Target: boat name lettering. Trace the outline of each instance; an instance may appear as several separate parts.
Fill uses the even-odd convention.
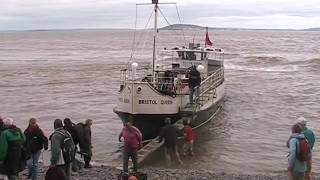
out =
[[[157,101],[155,100],[139,100],[139,104],[157,104]]]
[[[118,102],[129,103],[130,103],[130,100],[128,99],[122,98],[117,99],[120,101]]]
[[[174,103],[170,100],[161,100],[161,104],[171,104]]]

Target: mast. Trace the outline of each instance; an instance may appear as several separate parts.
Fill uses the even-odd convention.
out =
[[[208,34],[208,27],[206,27],[206,31],[205,42],[205,49],[207,45],[207,40],[208,36],[207,38]]]
[[[156,52],[156,47],[157,33],[158,31],[157,26],[158,10],[158,0],[152,0],[152,4],[154,4],[154,10],[155,14],[154,19],[155,17],[154,22],[154,26],[153,43],[153,60],[152,64],[153,74],[153,83],[155,83],[155,68]]]

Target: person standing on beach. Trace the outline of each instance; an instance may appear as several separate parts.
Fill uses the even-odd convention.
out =
[[[165,149],[164,147],[165,152],[165,156],[167,161],[167,165],[170,166],[171,166],[171,154],[175,155],[175,156],[181,166],[183,164],[182,160],[180,158],[177,145],[177,137],[181,134],[182,134],[176,126],[171,124],[171,118],[167,117],[165,119],[165,125],[161,130],[159,136],[159,144],[164,138],[164,143]]]
[[[25,144],[27,152],[31,155],[31,158],[27,161],[28,171],[28,179],[36,180],[37,179],[38,171],[38,162],[40,157],[41,151],[44,148],[46,151],[48,148],[48,140],[41,129],[40,128],[37,123],[37,121],[34,117],[29,120],[29,124],[27,128],[24,132],[24,133],[26,137],[26,142]]]
[[[311,129],[307,128],[306,123],[307,125],[307,120],[303,117],[299,117],[298,119],[299,123],[302,127],[302,132],[308,141],[309,145],[310,145],[311,157],[306,163],[306,167],[307,167],[305,174],[305,180],[311,180],[312,178],[311,174],[312,172],[312,152],[315,142],[315,137],[314,133]]]
[[[120,134],[118,139],[120,143],[121,142],[123,137],[124,144],[123,155],[123,170],[124,172],[128,172],[128,163],[130,157],[133,163],[133,171],[136,172],[138,171],[138,151],[142,146],[142,134],[139,129],[132,125],[131,122],[126,122]]]
[[[299,144],[301,139],[305,139],[305,138],[304,134],[300,133],[302,132],[302,128],[300,124],[298,123],[292,126],[292,134],[289,139],[287,143],[288,149],[289,147],[288,164],[288,169],[289,175],[291,180],[304,180],[304,176],[306,169],[306,162],[298,159],[298,154],[296,154],[300,151],[300,147]]]
[[[0,156],[1,170],[0,168],[1,173],[7,175],[8,179],[11,180],[17,180],[18,178],[18,173],[24,170],[26,162],[25,161],[25,157],[23,157],[23,145],[25,142],[25,137],[20,128],[16,127],[13,122],[13,119],[9,118],[6,118],[3,120],[4,124],[4,129],[1,133],[0,140]]]
[[[0,115],[0,133],[4,130],[4,124],[3,119]],[[2,134],[0,134],[0,135],[1,135]]]
[[[192,156],[194,155],[193,150],[194,138],[194,134],[193,130],[190,125],[189,126],[188,120],[184,120],[183,123],[184,127],[183,129],[184,135],[184,139],[185,141],[183,147],[183,156],[187,156],[185,155],[190,154]]]
[[[79,143],[79,142],[77,134],[75,127],[75,124],[72,122],[70,118],[65,118],[64,121],[64,126],[63,128],[67,131],[69,132],[72,137],[76,150],[75,150],[77,153],[77,146]],[[71,167],[72,165],[72,171],[77,172],[80,168],[81,170],[81,162],[75,158],[74,162],[73,160]]]
[[[63,158],[61,157],[63,144],[64,144],[65,139],[68,138],[72,139],[72,137],[63,127],[63,125],[62,120],[58,119],[57,118],[54,122],[54,131],[50,137],[51,143],[51,156],[50,163],[51,161],[51,166],[63,167],[67,176],[68,179],[71,179],[71,163],[67,162],[63,162]]]
[[[90,163],[92,156],[92,151],[93,145],[92,147],[91,132],[91,127],[93,123],[94,122],[90,119],[86,120],[85,124],[81,123],[79,123],[75,126],[75,130],[77,135],[78,140],[81,154],[82,154],[84,158],[85,164],[84,168],[92,168],[92,166]]]

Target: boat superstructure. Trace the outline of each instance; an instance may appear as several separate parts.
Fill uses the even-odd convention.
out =
[[[211,119],[213,115],[219,107],[224,95],[224,68],[223,66],[224,54],[223,50],[211,47],[200,47],[200,44],[190,43],[188,47],[182,47],[166,48],[161,50],[157,59],[155,46],[157,29],[155,30],[152,67],[148,68],[144,68],[133,62],[129,63],[121,72],[120,90],[118,95],[117,104],[113,111],[119,115],[123,122],[130,121],[142,131],[144,139],[150,139],[156,137],[164,123],[164,117],[171,117],[174,122],[182,118],[187,118],[193,127],[199,126]],[[192,66],[195,66],[200,73],[202,81],[199,87],[199,93],[194,96],[194,104],[190,105],[189,98],[190,91],[188,74]],[[155,8],[155,14],[157,14],[158,0],[151,1]]]

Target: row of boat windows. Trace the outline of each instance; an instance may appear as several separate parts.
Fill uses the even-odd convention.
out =
[[[178,55],[179,58],[183,60],[203,60],[207,59],[207,54],[206,52],[196,53],[192,51],[177,51]]]

